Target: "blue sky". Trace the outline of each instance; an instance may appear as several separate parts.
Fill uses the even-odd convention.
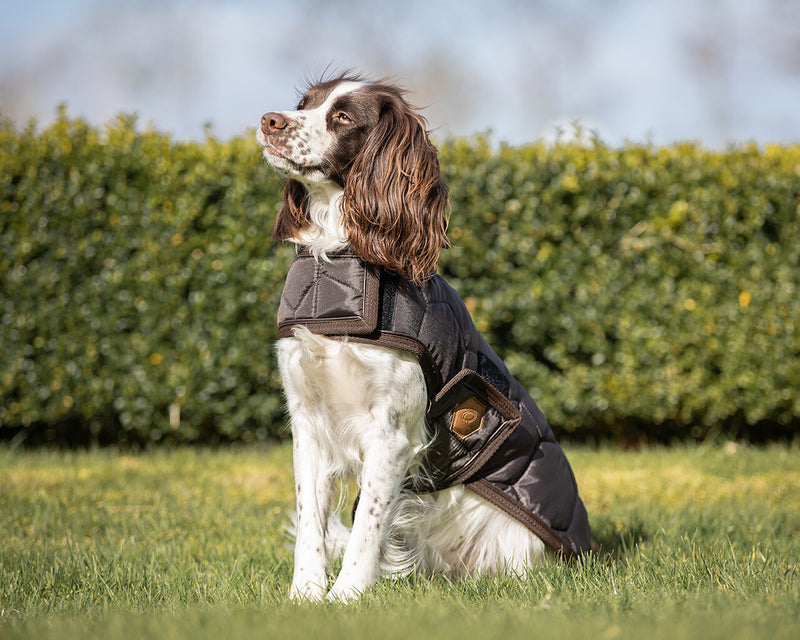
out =
[[[491,130],[495,139],[520,144],[551,134],[558,127],[579,120],[611,144],[650,140],[661,145],[688,138],[716,148],[732,142],[800,142],[800,2],[793,0],[515,0],[470,1],[284,0],[279,2],[188,0],[30,0],[5,6],[0,27],[0,113],[22,125],[32,117],[44,124],[53,119],[58,103],[66,102],[70,113],[101,125],[119,112],[138,113],[140,120],[182,138],[201,138],[207,122],[220,137],[245,133],[265,111],[292,107],[305,78],[319,75],[326,67],[355,68],[371,76],[391,75],[412,91],[410,100],[421,106],[436,134],[462,136]]]

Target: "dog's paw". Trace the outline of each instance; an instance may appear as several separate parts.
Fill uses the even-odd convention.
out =
[[[327,594],[326,599],[330,602],[334,602],[344,604],[357,602],[356,601],[361,597],[362,593],[360,590],[354,587],[342,587],[335,585]]]
[[[325,586],[308,582],[302,584],[292,582],[289,595],[290,599],[295,602],[322,602],[325,598]]]

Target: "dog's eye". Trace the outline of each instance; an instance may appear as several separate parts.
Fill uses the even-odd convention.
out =
[[[344,112],[340,112],[336,114],[335,119],[339,120],[340,122],[347,123],[352,122],[352,120],[348,114]]]

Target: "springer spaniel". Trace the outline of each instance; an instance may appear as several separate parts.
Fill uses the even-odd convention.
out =
[[[382,576],[401,575],[415,570],[453,575],[508,571],[520,574],[543,558],[545,544],[527,527],[463,485],[427,493],[410,491],[409,480],[427,477],[426,447],[431,439],[426,423],[426,380],[417,358],[407,351],[317,335],[301,325],[277,343],[278,360],[291,420],[297,515],[293,581],[289,595],[294,599],[350,601],[357,598]],[[310,86],[294,111],[265,113],[256,136],[267,162],[285,176],[284,204],[275,221],[274,236],[308,250],[321,263],[345,248],[367,262],[420,284],[434,272],[440,250],[447,245],[447,186],[441,181],[436,149],[428,139],[425,120],[406,103],[401,89],[383,82],[374,83],[346,75]],[[332,505],[336,479],[350,474],[356,477],[360,492],[351,530],[344,526]],[[329,556],[343,554],[341,571],[329,591],[326,577]]]

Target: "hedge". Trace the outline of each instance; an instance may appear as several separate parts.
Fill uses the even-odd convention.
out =
[[[480,137],[441,143],[441,162],[452,191],[451,248],[443,257],[439,269],[465,297],[479,327],[542,406],[556,430],[577,437],[697,438],[720,432],[731,437],[792,437],[800,424],[800,301],[800,147],[739,146],[715,153],[695,144],[606,146],[601,143],[499,147]],[[78,443],[200,442],[261,439],[287,435],[273,348],[277,303],[293,249],[274,245],[268,234],[279,205],[280,180],[266,168],[251,135],[220,142],[209,133],[204,143],[174,141],[124,115],[99,130],[64,113],[44,130],[0,124],[0,437]]]

